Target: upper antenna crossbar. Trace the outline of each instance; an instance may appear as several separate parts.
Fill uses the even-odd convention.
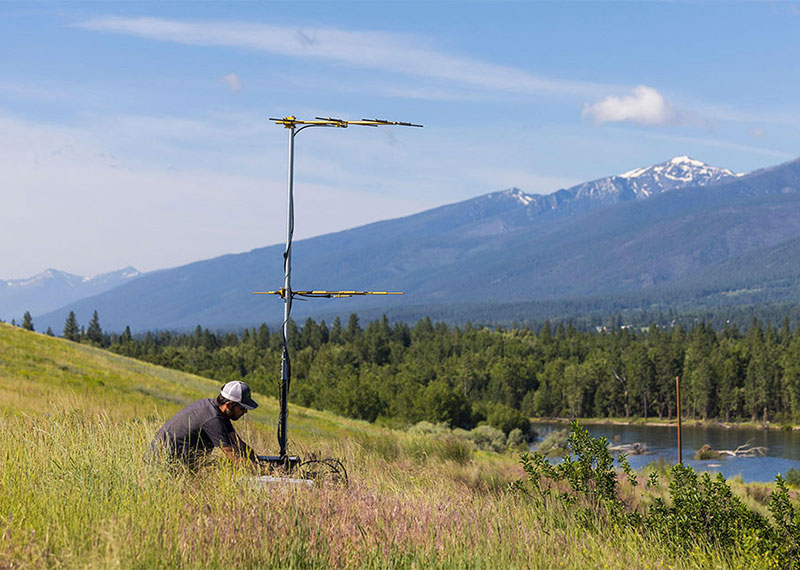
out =
[[[269,118],[270,121],[274,121],[277,125],[282,125],[286,128],[293,129],[299,125],[304,126],[324,126],[331,127],[346,128],[351,125],[366,126],[395,126],[424,127],[420,124],[414,124],[409,122],[382,120],[384,119],[371,119],[347,120],[329,117],[316,117],[312,120],[307,120],[297,119],[294,115],[281,118]]]

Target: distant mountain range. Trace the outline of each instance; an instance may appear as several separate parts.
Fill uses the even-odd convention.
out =
[[[25,311],[30,311],[32,315],[39,315],[56,309],[75,301],[101,293],[127,282],[142,274],[132,266],[126,268],[92,277],[85,277],[50,268],[30,278],[4,281],[0,279],[0,317],[10,321],[13,317],[20,320]]]
[[[703,306],[799,299],[800,253],[800,160],[741,176],[684,156],[660,164],[585,183],[544,196],[509,189],[397,219],[379,222],[298,242],[294,249],[294,288],[403,290],[404,297],[374,297],[296,302],[293,313],[296,319],[357,313],[372,318],[384,312],[396,319],[415,319],[427,314],[452,320],[505,318],[523,321],[561,305],[559,310],[583,311],[600,305],[654,308]],[[34,319],[39,326],[61,327],[70,309],[85,323],[96,308],[106,330],[186,329],[200,324],[212,328],[233,328],[280,321],[281,300],[251,294],[256,291],[279,288],[282,282],[282,244],[146,274],[91,298],[82,299]]]

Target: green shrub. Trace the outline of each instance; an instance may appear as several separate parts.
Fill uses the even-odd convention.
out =
[[[792,568],[800,568],[800,509],[795,508],[791,503],[786,483],[779,474],[776,478],[776,489],[772,494],[769,504],[769,510],[776,524],[776,559],[781,560],[792,560]]]
[[[518,428],[514,428],[507,436],[507,446],[509,450],[524,450],[528,448],[528,444],[527,439],[524,434],[522,430]]]
[[[447,432],[448,433],[424,434],[408,439],[403,445],[404,453],[422,463],[433,457],[453,461],[462,465],[468,462],[471,458],[474,447],[471,442]]]
[[[465,464],[472,458],[473,447],[470,442],[453,435],[448,435],[436,438],[434,448],[435,454],[442,459],[453,461],[461,465]]]
[[[712,449],[709,444],[705,444],[695,452],[694,457],[695,460],[703,460],[716,459],[720,457],[719,451]]]
[[[732,491],[721,474],[717,474],[713,479],[709,473],[698,474],[689,466],[677,465],[672,468],[672,480],[669,486],[671,506],[657,497],[645,520],[646,529],[679,546],[689,547],[700,542],[705,542],[724,549],[744,544],[763,545],[772,537],[772,529],[767,520],[747,507]]]
[[[547,435],[537,446],[537,452],[549,457],[559,457],[565,455],[568,451],[568,447],[567,443],[568,437],[568,429],[563,429],[561,430],[555,430],[547,434]]]
[[[506,437],[504,433],[498,429],[489,425],[483,425],[475,428],[467,433],[467,437],[475,444],[478,449],[485,451],[503,452],[506,448]]]
[[[785,482],[789,485],[795,487],[800,487],[800,470],[793,468],[789,468],[784,477]]]
[[[430,435],[452,433],[446,423],[439,423],[435,424],[423,420],[412,426],[407,430],[409,434],[416,435]]]
[[[540,501],[559,501],[586,526],[600,530],[595,523],[598,515],[615,526],[620,525],[688,551],[705,546],[721,552],[738,552],[760,561],[769,560],[770,567],[800,569],[800,509],[792,504],[786,483],[779,474],[776,479],[776,488],[770,495],[768,508],[773,520],[753,511],[735,495],[721,474],[713,478],[707,473],[698,474],[690,466],[676,465],[671,468],[668,498],[654,497],[651,507],[640,513],[620,497],[617,474],[605,438],[592,438],[585,429],[573,422],[567,441],[572,455],[566,457],[557,465],[552,465],[542,453],[522,454],[521,462],[528,478],[513,486]],[[638,484],[625,457],[621,455],[617,461],[632,486]],[[650,472],[648,488],[658,485],[658,466]],[[570,487],[568,492],[556,492],[566,484]]]
[[[528,436],[532,430],[529,419],[521,411],[499,403],[492,406],[487,415],[487,423],[492,426],[500,430],[505,434],[509,434],[512,430],[517,429],[521,430],[524,435]]]

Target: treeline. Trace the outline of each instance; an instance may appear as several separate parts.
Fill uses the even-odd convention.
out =
[[[570,325],[545,323],[538,331],[530,328],[494,329],[473,326],[453,327],[424,318],[412,327],[402,322],[390,325],[385,316],[362,327],[356,315],[351,315],[345,326],[337,317],[330,325],[310,319],[301,327],[290,321],[292,372],[291,402],[348,416],[393,425],[410,424],[425,420],[468,429],[484,421],[508,433],[516,427],[527,430],[525,417],[654,417],[670,419],[675,416],[675,377],[680,375],[685,418],[800,423],[800,328],[793,329],[787,317],[779,328],[754,319],[743,333],[737,325],[727,323],[716,329],[705,322],[636,328],[613,321],[588,333]],[[85,329],[70,312],[62,334],[67,339],[107,348],[117,353],[226,382],[241,378],[259,392],[277,395],[282,335],[264,325],[238,333],[215,333],[198,326],[192,334],[161,332],[133,336],[128,328],[120,335],[103,333],[96,311]],[[26,313],[22,326],[34,331],[30,315]]]
[[[675,377],[680,375],[684,418],[790,422],[800,422],[800,330],[792,330],[787,319],[779,328],[753,321],[744,333],[733,324],[716,330],[706,323],[685,327],[635,329],[626,327],[583,333],[568,325],[545,325],[539,330],[454,327],[424,319],[411,326],[401,322],[390,324],[385,317],[362,326],[353,314],[345,325],[337,318],[329,325],[309,319],[300,327],[290,322],[292,384],[289,398],[294,403],[390,425],[412,424],[423,420],[470,428],[484,421],[506,432],[526,424],[526,417],[675,417]],[[100,334],[100,341],[83,339],[118,353],[225,382],[241,378],[259,392],[278,395],[282,334],[264,325],[238,333],[214,333],[198,326],[192,334],[157,332],[134,337],[128,329],[121,335]],[[94,339],[99,327],[90,322]]]

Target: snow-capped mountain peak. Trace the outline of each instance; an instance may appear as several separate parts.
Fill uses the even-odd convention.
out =
[[[689,185],[704,186],[725,180],[732,177],[739,176],[728,169],[714,167],[686,155],[681,155],[673,158],[663,163],[647,167],[639,168],[625,172],[613,178],[621,179],[628,184],[635,198],[645,198],[666,191]]]
[[[693,159],[687,155],[683,155],[672,158],[669,162],[671,164],[684,164],[697,167],[705,167],[709,166],[700,161]]]
[[[618,175],[619,178],[631,179],[656,174],[662,174],[668,178],[685,182],[689,182],[697,179],[701,185],[708,184],[707,179],[718,179],[736,175],[730,170],[711,166],[685,155],[673,157],[666,162],[648,167],[638,168]]]
[[[507,195],[524,206],[527,206],[531,204],[534,198],[530,195],[517,188],[513,188],[505,191]]]
[[[472,202],[472,215],[475,220],[493,220],[476,224],[475,233],[481,235],[506,232],[520,225],[527,225],[529,220],[541,218],[556,218],[621,202],[646,199],[652,196],[683,187],[706,186],[731,179],[738,176],[728,169],[714,167],[686,155],[681,155],[659,164],[634,169],[615,176],[606,177],[581,184],[546,195],[528,194],[517,188],[513,188],[489,194]],[[497,215],[503,216],[502,221],[498,221]]]
[[[7,280],[0,280],[0,318],[7,320],[21,317],[26,310],[31,312],[34,316],[52,310],[81,298],[101,293],[139,276],[141,272],[129,266],[119,270],[91,277],[85,277],[50,268],[38,274],[27,278]]]

